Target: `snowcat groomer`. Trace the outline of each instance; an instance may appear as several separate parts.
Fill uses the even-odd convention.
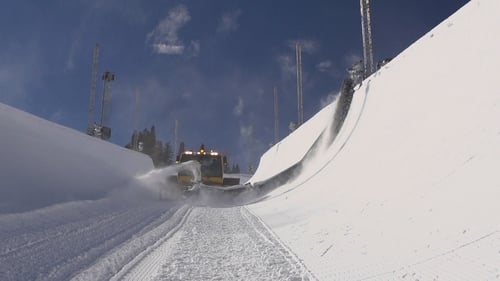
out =
[[[193,160],[198,162],[200,165],[201,178],[198,180],[203,184],[213,186],[226,186],[237,185],[241,182],[239,178],[224,178],[224,172],[227,162],[226,157],[220,153],[212,150],[210,151],[206,151],[203,144],[199,150],[200,151],[185,150],[178,157],[178,161],[182,163]],[[177,179],[178,183],[184,186],[188,186],[193,185],[196,181],[195,176],[191,170],[187,169],[182,169],[178,172]]]

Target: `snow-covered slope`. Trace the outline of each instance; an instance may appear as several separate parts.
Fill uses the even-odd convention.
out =
[[[153,165],[151,159],[143,154],[137,153],[42,119],[0,103],[0,126],[2,133],[1,141],[0,158],[2,162],[0,172],[0,213],[4,213],[25,211],[67,201],[101,198],[115,188],[123,187],[125,183],[129,182],[137,176],[153,169]]]
[[[332,117],[335,108],[336,102],[333,102],[315,115],[313,118],[317,122],[306,122],[297,130],[293,132],[288,136],[273,146],[262,156],[258,167],[253,177],[253,181],[263,181],[281,172],[302,160],[310,148],[320,135],[324,128],[323,126],[318,126],[318,124],[328,124]]]
[[[495,0],[474,0],[423,37],[375,74],[365,80],[361,88],[356,91],[346,123],[334,143],[326,147],[304,165],[309,168],[296,180],[274,191],[271,198],[263,202],[250,206],[250,210],[261,218],[304,262],[309,269],[321,280],[392,280],[396,279],[427,280],[490,280],[500,278],[500,223],[496,217],[500,210],[500,174],[500,90],[497,84],[500,66],[500,2]],[[308,121],[310,127],[325,128],[324,119],[314,118]],[[310,137],[307,130],[299,127],[295,137]],[[281,162],[271,157],[262,157],[261,164],[271,161],[276,166]],[[257,175],[249,181],[255,182],[264,179]],[[287,169],[285,164],[275,170]],[[283,154],[293,153],[291,149]]]

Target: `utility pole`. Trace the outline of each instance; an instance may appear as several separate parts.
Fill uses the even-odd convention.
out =
[[[279,123],[278,104],[278,90],[276,86],[274,88],[274,144],[278,143],[279,139]]]
[[[370,0],[360,0],[361,17],[362,31],[363,47],[364,63],[364,79],[371,75],[374,71],[373,47],[372,43],[371,22]]]
[[[90,97],[88,113],[88,117],[87,134],[92,135],[94,135],[94,119],[95,115],[94,111],[95,107],[96,89],[97,80],[98,66],[100,46],[97,42],[93,52],[93,53],[91,81],[90,93]]]
[[[296,51],[297,83],[297,87],[298,109],[298,118],[297,127],[301,126],[303,122],[303,94],[302,89],[303,91],[302,80],[302,65],[301,52],[302,54],[301,47],[301,43],[297,41],[296,46]]]

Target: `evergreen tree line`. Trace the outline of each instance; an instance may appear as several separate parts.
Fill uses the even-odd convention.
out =
[[[155,126],[154,125],[149,129],[144,129],[143,131],[137,132],[134,131],[131,136],[130,142],[125,146],[126,148],[138,151],[150,156],[151,157],[155,167],[162,167],[174,164],[176,160],[176,156],[173,148],[170,142],[163,142],[157,139],[156,136]],[[225,173],[240,173],[240,168],[238,164],[234,164],[230,167],[227,162],[225,168]],[[179,146],[179,152],[185,151],[185,145],[182,141]]]
[[[171,142],[162,142],[156,138],[155,126],[154,125],[148,130],[147,128],[140,132],[133,132],[132,134],[130,143],[125,146],[126,148],[138,151],[150,156],[156,168],[157,167],[162,167],[173,164],[175,161],[174,156],[174,152],[170,143]]]
[[[240,169],[238,164],[234,165],[234,163],[231,168],[225,168],[228,170],[224,171],[229,174],[235,174],[240,173]]]

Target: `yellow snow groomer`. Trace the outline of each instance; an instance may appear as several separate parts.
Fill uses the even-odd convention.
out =
[[[200,163],[201,179],[198,181],[206,185],[223,186],[237,185],[241,182],[239,178],[224,178],[224,172],[227,161],[225,157],[218,152],[212,150],[207,152],[202,144],[199,151],[186,150],[179,155],[178,160],[181,163],[194,160]],[[191,170],[183,169],[178,172],[177,179],[178,183],[187,186],[194,184],[196,181],[195,176]]]

